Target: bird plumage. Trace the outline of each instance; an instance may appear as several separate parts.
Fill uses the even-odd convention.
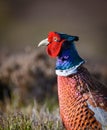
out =
[[[76,74],[68,76],[69,77],[59,76],[58,77],[58,93],[59,99],[60,113],[63,121],[67,129],[68,130],[76,130],[74,129],[81,130],[85,130],[83,129],[90,130],[101,130],[101,125],[102,125],[98,119],[95,119],[95,115],[96,116],[100,114],[98,110],[93,111],[92,111],[91,107],[97,108],[95,107],[97,107],[101,108],[105,110],[106,114],[106,119],[104,119],[106,123],[105,125],[107,125],[107,111],[106,113],[107,106],[107,101],[102,95],[103,92],[101,92],[102,86],[100,86],[100,88],[96,85],[89,73],[84,67],[80,67],[79,69],[78,67],[78,71]],[[96,111],[96,115],[95,114],[94,116],[95,112]],[[101,115],[102,117],[102,112]],[[94,98],[94,102],[93,100]],[[102,118],[104,118],[103,116]],[[106,88],[105,89],[106,91]]]
[[[62,121],[66,129],[67,130],[106,130],[107,128],[107,88],[91,76],[91,75],[88,71],[83,65],[85,62],[79,55],[75,47],[74,42],[78,40],[78,36],[72,36],[55,32],[50,32],[48,36],[47,42],[45,39],[45,43],[41,43],[47,45],[47,53],[52,57],[57,57],[56,66],[56,70],[58,86],[58,94],[59,100],[60,114]]]

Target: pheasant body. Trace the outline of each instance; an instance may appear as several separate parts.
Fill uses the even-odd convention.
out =
[[[67,130],[101,130],[101,123],[95,118],[94,113],[89,107],[88,105],[88,101],[92,106],[96,105],[93,103],[92,97],[91,99],[90,93],[86,86],[88,86],[89,87],[91,92],[93,92],[97,87],[96,85],[95,88],[93,88],[91,87],[95,84],[90,82],[93,79],[91,79],[89,74],[85,68],[83,66],[78,72],[77,74],[72,76],[66,77],[62,76],[58,76],[58,93],[59,99],[60,113],[62,120],[63,121],[65,126],[66,126]],[[105,102],[104,106],[107,107],[107,102],[103,100],[100,99],[101,98],[98,94],[98,92],[96,92],[96,95],[95,95],[97,99],[96,100],[97,105],[101,106],[102,108],[102,102]],[[98,103],[99,99],[101,100],[99,104],[99,101]],[[99,114],[98,112],[97,114]]]
[[[45,43],[47,46],[47,53],[52,57],[57,57],[56,66],[56,74],[58,75],[57,79],[58,85],[58,95],[59,99],[60,115],[63,123],[66,129],[67,130],[107,130],[107,88],[99,82],[94,79],[88,71],[83,65],[85,62],[79,55],[74,45],[74,41],[77,41],[78,37],[74,36],[66,35],[55,32],[50,32],[48,36],[48,39],[43,40],[39,45],[41,45]]]

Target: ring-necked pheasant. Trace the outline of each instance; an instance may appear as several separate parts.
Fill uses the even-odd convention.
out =
[[[79,55],[75,47],[74,42],[78,40],[79,39],[77,36],[73,36],[56,32],[51,32],[48,34],[48,38],[45,38],[47,39],[41,41],[38,46],[45,45],[47,45],[47,52],[49,56],[58,58],[57,59],[56,64],[56,70],[58,85],[58,95],[59,99],[60,115],[63,123],[66,129],[67,130],[107,130],[107,88],[99,82],[92,77],[88,71],[83,65],[85,62]]]

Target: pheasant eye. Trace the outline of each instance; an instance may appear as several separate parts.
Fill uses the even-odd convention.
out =
[[[59,41],[57,37],[53,37],[53,41],[58,42]]]

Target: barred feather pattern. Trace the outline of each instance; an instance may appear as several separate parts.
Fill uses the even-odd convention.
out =
[[[66,77],[62,76],[58,76],[58,93],[59,99],[60,115],[62,119],[62,121],[66,129],[67,130],[102,130],[102,126],[101,122],[96,119],[95,114],[89,107],[89,105],[90,105],[95,108],[97,107],[103,109],[106,113],[107,111],[107,99],[105,95],[107,95],[107,88],[103,85],[94,79],[90,74],[85,67],[82,66],[78,68],[78,72],[77,73]]]

